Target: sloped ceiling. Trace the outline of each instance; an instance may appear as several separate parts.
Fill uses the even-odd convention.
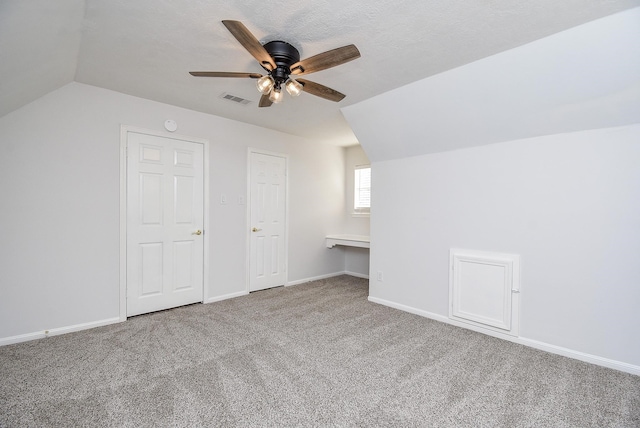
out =
[[[368,1],[347,2],[339,0],[286,0],[233,2],[218,0],[85,0],[3,0],[0,4],[0,114],[4,115],[71,81],[75,81],[216,115],[338,145],[349,145],[358,142],[339,109],[410,83],[616,12],[640,5],[640,0],[540,0],[535,2],[442,0]],[[309,75],[309,79],[348,94],[342,102],[336,104],[305,93],[295,99],[285,95],[284,103],[267,108],[258,108],[259,93],[250,79],[196,78],[189,75],[190,70],[262,72],[261,68],[221,24],[222,19],[240,20],[263,42],[278,39],[288,41],[298,48],[303,58],[351,43],[358,45],[362,57],[341,66]],[[251,104],[244,106],[222,99],[223,92],[251,100]]]
[[[530,43],[524,46],[497,54],[368,99],[341,109],[366,151],[370,161],[376,162],[548,135],[637,124],[640,120],[640,7],[590,22]]]
[[[0,3],[0,117],[74,80],[82,35],[82,30],[85,8],[84,1],[75,0],[37,1],[2,1]]]

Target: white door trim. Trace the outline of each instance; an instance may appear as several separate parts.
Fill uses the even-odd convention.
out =
[[[288,267],[289,219],[289,155],[281,153],[258,149],[249,147],[247,153],[247,176],[246,211],[246,225],[245,229],[246,249],[245,265],[246,277],[245,281],[246,283],[245,289],[247,294],[250,293],[251,267],[251,232],[250,234],[251,224],[251,157],[253,153],[285,158],[285,171],[286,175],[285,182],[286,183],[285,196],[286,201],[285,206],[285,281],[284,285],[288,285],[288,277],[289,271]]]
[[[203,272],[203,301],[207,301],[209,297],[209,237],[210,233],[209,222],[209,154],[210,146],[208,140],[181,135],[165,132],[160,132],[121,124],[120,141],[120,236],[119,240],[120,250],[119,271],[120,275],[119,282],[119,321],[125,321],[127,317],[126,303],[127,289],[126,275],[127,269],[127,154],[127,133],[134,132],[159,137],[177,139],[195,143],[203,144],[204,150],[204,225],[204,232],[203,241],[204,249]]]

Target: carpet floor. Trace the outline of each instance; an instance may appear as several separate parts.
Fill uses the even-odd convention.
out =
[[[352,427],[387,426],[414,427],[640,427],[640,377],[554,355],[368,302],[367,280],[342,276],[292,287],[272,289],[208,305],[193,305],[131,318],[127,322],[0,348],[0,426],[5,427],[170,427],[220,426],[225,427],[288,427],[303,426]]]

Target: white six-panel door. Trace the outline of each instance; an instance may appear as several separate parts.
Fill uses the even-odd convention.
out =
[[[287,193],[286,188],[287,181],[286,174],[286,158],[274,155],[250,152],[250,235],[250,274],[249,289],[253,291],[284,285],[286,281],[286,197]]]
[[[204,144],[134,132],[127,132],[127,266],[126,273],[127,303],[127,316],[131,316],[203,301],[203,273],[204,251],[203,239],[204,195]]]

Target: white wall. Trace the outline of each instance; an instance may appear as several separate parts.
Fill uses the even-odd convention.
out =
[[[448,258],[450,247],[520,254],[522,280],[520,336],[585,353],[640,366],[640,343],[638,339],[640,290],[640,226],[640,125],[628,127],[555,135],[423,156],[374,163],[376,184],[373,188],[374,210],[371,226],[372,239],[370,296],[448,318]],[[376,271],[384,271],[384,282],[374,281]]]
[[[211,241],[209,296],[216,297],[245,291],[246,206],[237,204],[237,196],[247,193],[247,148],[251,147],[288,154],[290,158],[289,193],[289,282],[344,271],[344,258],[341,253],[326,251],[324,236],[344,226],[344,156],[342,148],[312,142],[293,136],[77,83],[71,83],[0,119],[0,291],[0,339],[65,327],[114,319],[119,315],[119,154],[121,124],[161,131],[165,120],[171,118],[179,124],[178,134],[211,140],[210,160],[211,228],[208,232]],[[220,193],[227,194],[229,204],[220,206]]]
[[[401,88],[342,110],[372,162],[372,191],[370,295],[373,300],[446,321],[448,317],[448,257],[450,247],[520,254],[522,275],[520,342],[640,374],[640,310],[640,264],[640,111],[640,7],[587,24]],[[383,271],[384,282],[376,281],[378,271]]]

